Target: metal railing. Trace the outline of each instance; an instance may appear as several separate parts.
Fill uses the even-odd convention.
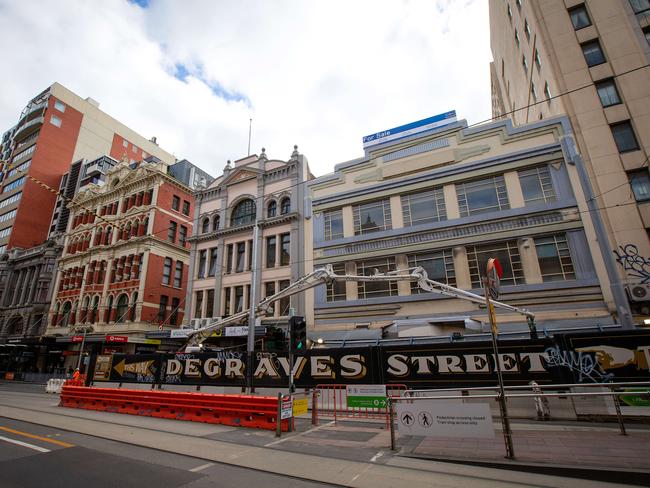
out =
[[[619,396],[636,394],[649,395],[650,382],[622,382],[620,383],[556,384],[540,385],[526,385],[506,386],[504,395],[506,400],[518,398],[532,398],[536,400],[544,398],[603,397],[612,397],[621,436],[627,434],[620,406]],[[388,397],[388,403],[391,446],[391,450],[396,450],[395,419],[395,405],[400,402],[412,403],[423,400],[471,400],[478,399],[501,400],[501,393],[487,393],[491,390],[499,390],[498,386],[483,387],[438,389],[420,390],[408,390],[403,397]],[[565,390],[584,388],[606,388],[610,391],[586,392],[564,391],[552,393],[541,391],[544,389]],[[431,393],[457,392],[461,390],[461,394],[437,395],[431,395]],[[512,392],[512,390],[535,390],[529,393],[522,393]],[[469,395],[469,393],[476,390],[479,394]],[[508,452],[508,445],[505,450]],[[511,456],[514,458],[514,451]]]

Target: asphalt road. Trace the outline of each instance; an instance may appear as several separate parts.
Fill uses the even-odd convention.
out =
[[[145,448],[0,417],[0,485],[4,488],[40,488],[44,486],[87,487],[136,487],[173,488],[234,487],[239,488],[256,486],[286,488],[301,488],[331,486],[222,464],[208,462],[204,460]]]

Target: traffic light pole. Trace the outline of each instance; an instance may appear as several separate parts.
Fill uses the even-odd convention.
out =
[[[288,322],[288,345],[289,367],[289,395],[291,396],[295,390],[294,385],[294,364],[293,341],[294,330],[292,319],[291,317]]]

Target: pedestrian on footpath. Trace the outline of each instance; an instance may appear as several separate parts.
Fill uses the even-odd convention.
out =
[[[550,421],[550,410],[549,403],[547,397],[541,396],[542,390],[539,386],[535,381],[532,381],[528,384],[532,386],[532,391],[538,395],[534,397],[535,406],[537,415],[537,421]]]

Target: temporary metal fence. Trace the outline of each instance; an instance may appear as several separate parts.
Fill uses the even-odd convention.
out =
[[[349,407],[347,400],[347,385],[341,384],[325,384],[316,386],[312,393],[312,423],[317,426],[320,416],[333,417],[335,423],[340,419],[357,419],[361,420],[372,419],[378,419],[385,420],[388,427],[389,417],[389,411],[388,406],[375,408],[363,407]],[[391,384],[386,386],[386,392],[388,399],[402,397],[407,390],[407,386],[403,384]]]
[[[543,398],[573,398],[578,397],[583,398],[612,397],[621,436],[627,434],[621,411],[619,397],[625,395],[650,395],[650,391],[638,388],[650,387],[650,382],[624,382],[620,383],[561,384],[506,386],[505,399],[532,398],[538,401]],[[457,400],[465,401],[478,399],[499,400],[501,393],[489,393],[490,390],[499,390],[498,386],[491,387],[459,388],[423,390],[407,390],[403,396],[388,397],[388,403],[391,444],[391,449],[396,450],[395,415],[395,405],[400,402],[412,403],[424,400],[438,400],[442,401]],[[589,388],[591,387],[606,388],[610,391],[584,392],[569,391],[575,388]],[[558,392],[544,392],[543,389],[566,390]],[[535,391],[528,393],[518,393],[517,390],[531,390]],[[506,426],[510,423],[501,417],[502,425]],[[444,394],[448,392],[457,392],[461,390],[461,394]],[[471,392],[478,392],[478,394],[471,394]],[[508,445],[505,450],[508,452]]]

